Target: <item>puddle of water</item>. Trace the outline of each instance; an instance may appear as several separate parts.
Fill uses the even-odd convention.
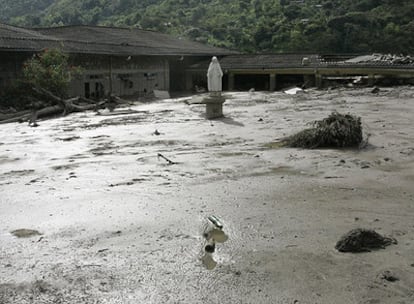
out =
[[[201,260],[203,264],[207,270],[213,270],[217,265],[217,263],[213,258],[211,253],[207,253],[207,251],[202,258],[201,259]]]
[[[223,243],[227,241],[228,240],[228,236],[220,229],[213,229],[210,233],[209,238],[214,240],[217,243]]]

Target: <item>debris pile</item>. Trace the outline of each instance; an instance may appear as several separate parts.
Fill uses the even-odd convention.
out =
[[[285,146],[311,149],[318,148],[332,148],[355,147],[359,146],[362,142],[363,138],[361,122],[361,118],[348,114],[341,114],[337,112],[333,112],[326,118],[312,123],[313,127],[301,131],[284,139],[283,142]]]
[[[383,249],[387,246],[393,244],[397,244],[396,240],[390,237],[385,237],[379,234],[373,230],[358,228],[350,231],[346,234],[340,238],[335,247],[338,251],[343,252],[369,252],[376,249]]]
[[[28,94],[27,98],[32,100],[31,104],[26,105],[26,109],[18,112],[16,111],[9,111],[9,113],[0,113],[0,124],[15,122],[24,122],[28,121],[30,126],[37,126],[36,122],[38,118],[45,118],[60,115],[64,116],[74,112],[80,112],[94,110],[99,113],[99,109],[108,108],[111,113],[117,107],[123,104],[128,104],[130,103],[116,96],[112,95],[103,100],[93,100],[83,97],[77,97],[66,99],[64,99],[55,95],[51,92],[42,88],[31,88],[27,94]]]
[[[414,59],[410,56],[399,55],[383,54],[373,53],[375,54],[369,55],[359,56],[345,61],[345,63],[370,63],[391,64],[414,64]]]
[[[386,270],[379,274],[379,279],[384,280],[390,282],[395,282],[400,280],[393,272],[389,270]]]

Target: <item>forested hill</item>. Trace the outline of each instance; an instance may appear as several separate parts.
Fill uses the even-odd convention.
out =
[[[202,42],[247,52],[298,52],[347,53],[376,52],[414,54],[414,0],[298,0],[294,1],[284,0],[0,0],[0,22],[24,26],[54,26],[74,24],[103,25],[135,27],[160,31]]]

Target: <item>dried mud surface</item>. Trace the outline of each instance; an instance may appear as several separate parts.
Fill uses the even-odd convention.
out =
[[[186,104],[184,99],[165,100],[133,106],[134,114],[105,116],[86,113],[40,122],[36,129],[23,124],[3,124],[0,134],[0,303],[222,303],[282,303],[339,304],[414,303],[414,87],[382,88],[378,94],[372,94],[370,89],[311,90],[294,96],[278,92],[226,93],[225,118],[209,121],[204,118],[204,105]],[[334,110],[360,116],[369,145],[361,150],[306,150],[280,147],[279,140],[307,127],[306,123],[326,117]],[[333,247],[343,234],[354,228],[372,229],[399,242],[382,250],[356,254],[339,252]],[[229,240],[217,245],[214,256],[218,263],[213,270],[206,270],[200,261],[204,244],[202,233],[208,215],[216,215],[222,222]],[[21,229],[39,232],[27,237],[15,237],[11,232]],[[174,162],[171,166],[160,154]]]

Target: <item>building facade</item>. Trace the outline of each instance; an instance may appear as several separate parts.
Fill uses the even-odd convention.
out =
[[[29,29],[0,24],[0,88],[7,86],[20,77],[24,62],[35,54],[39,53],[46,49],[56,48],[69,55],[70,64],[81,68],[81,74],[73,78],[68,91],[68,96],[83,96],[97,99],[110,94],[121,96],[144,96],[150,94],[155,90],[174,91],[186,90],[186,69],[196,62],[206,60],[213,56],[220,56],[235,53],[221,48],[217,48],[155,32],[136,29],[89,26],[71,26],[51,28]]]
[[[294,86],[305,87],[316,87],[321,88],[341,83],[348,83],[353,81],[367,85],[372,85],[384,83],[399,83],[414,84],[414,57],[407,56],[403,57],[377,54],[369,55],[348,54],[340,55],[306,54],[234,54],[223,57],[220,61],[221,67],[224,73],[223,80],[223,90],[231,90],[246,91],[252,89],[266,91],[280,90]],[[189,67],[187,76],[189,87],[193,84],[202,86],[205,81],[205,72],[208,66],[208,61],[196,63]]]
[[[359,56],[355,55],[285,54],[244,54],[181,39],[155,32],[138,29],[90,26],[67,26],[50,28],[28,29],[0,24],[0,88],[8,86],[20,77],[24,61],[46,49],[57,48],[68,54],[71,65],[80,67],[82,71],[81,75],[74,77],[70,85],[68,95],[73,96],[84,96],[90,98],[100,98],[109,94],[121,96],[144,96],[150,94],[155,90],[170,91],[191,91],[198,87],[207,88],[206,72],[212,56],[219,57],[223,73],[223,90],[278,90],[291,86],[320,87],[327,86],[331,82],[352,79],[361,79],[368,84],[372,85],[383,79],[391,79],[410,83],[414,83],[414,59],[408,56],[403,58],[372,55]]]

